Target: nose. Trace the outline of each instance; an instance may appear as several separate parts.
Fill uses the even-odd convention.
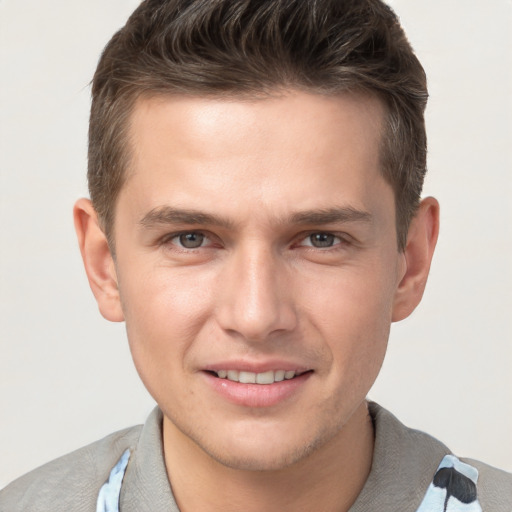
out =
[[[232,334],[236,333],[247,341],[265,341],[279,332],[283,333],[292,331],[298,322],[290,282],[290,272],[285,263],[268,248],[260,247],[256,243],[248,247],[235,251],[225,264],[218,289],[220,294],[217,310],[217,317],[221,328]]]

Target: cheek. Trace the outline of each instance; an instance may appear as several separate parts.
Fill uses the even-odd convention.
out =
[[[308,290],[303,293],[309,298],[305,304],[305,313],[309,318],[313,327],[327,343],[333,363],[333,369],[337,374],[337,378],[348,379],[373,381],[382,363],[387,345],[391,321],[391,314],[394,292],[394,282],[392,274],[377,265],[368,265],[360,268],[340,269],[319,281],[310,280]]]
[[[207,320],[211,299],[207,291],[212,288],[208,284],[208,277],[198,273],[193,279],[185,273],[172,268],[158,267],[146,272],[139,266],[139,272],[120,276],[120,292],[130,348],[136,366],[144,382],[155,373],[168,373],[169,368],[185,367],[187,356],[195,339]]]
[[[394,293],[396,288],[394,273],[391,266],[384,266],[381,261],[373,260],[364,265],[332,269],[322,275],[318,273],[309,276],[303,275],[298,277],[299,286],[297,292],[304,298],[302,306],[309,315],[326,328],[337,330],[341,333],[349,331],[353,333],[378,330],[381,324],[387,325],[391,324],[391,317]]]

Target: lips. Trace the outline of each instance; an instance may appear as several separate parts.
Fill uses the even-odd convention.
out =
[[[270,366],[271,362],[260,366],[256,365],[228,363],[222,364],[206,369],[203,374],[211,387],[216,393],[228,401],[239,406],[257,408],[276,406],[289,400],[303,390],[306,383],[313,374],[313,370],[295,367],[285,363]]]
[[[294,370],[287,370],[281,369],[279,370],[270,370],[258,373],[249,371],[237,370],[219,370],[214,372],[219,378],[228,380],[234,382],[239,382],[245,384],[258,384],[267,385],[285,380],[289,380],[302,373]]]

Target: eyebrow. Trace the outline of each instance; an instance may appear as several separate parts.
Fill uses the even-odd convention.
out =
[[[187,209],[182,209],[169,206],[159,206],[149,211],[138,223],[144,228],[152,228],[161,225],[177,224],[198,225],[207,225],[218,226],[230,229],[234,228],[235,223],[228,219],[223,217],[195,210]],[[284,224],[321,225],[335,223],[349,223],[356,222],[371,223],[372,219],[371,213],[351,207],[333,207],[335,208],[318,209],[295,212],[287,219],[280,220],[280,223]]]
[[[291,223],[302,224],[314,224],[316,225],[334,223],[346,223],[355,222],[372,223],[372,214],[366,211],[357,209],[349,206],[350,207],[337,207],[318,210],[312,210],[302,211],[292,214],[291,219]]]
[[[215,225],[227,228],[232,228],[233,224],[230,220],[214,215],[194,210],[176,208],[168,206],[161,206],[153,209],[146,214],[138,223],[145,228],[151,228],[159,225],[176,224],[199,225]]]

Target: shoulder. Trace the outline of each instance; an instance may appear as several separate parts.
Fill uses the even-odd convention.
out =
[[[98,441],[48,463],[19,478],[0,491],[0,512],[43,512],[50,511],[55,512],[72,510],[78,512],[95,510],[98,491],[106,480],[112,468],[126,449],[136,447],[142,426],[136,426],[112,434]]]
[[[442,468],[455,465],[457,470],[468,471],[476,486],[477,496],[483,511],[502,512],[510,512],[512,500],[512,474],[503,471],[473,459],[460,457],[435,438],[423,432],[406,427],[390,413],[375,403],[370,403],[369,408],[376,430],[376,442],[374,456],[374,464],[379,468],[378,475],[379,485],[385,480],[387,490],[396,485],[396,492],[408,503],[419,503],[423,498],[427,489],[435,483],[435,477]]]
[[[460,458],[461,461],[477,469],[478,473],[478,490],[479,500],[481,503],[483,511],[504,512],[510,512],[512,505],[512,474],[476,460],[465,458]]]

